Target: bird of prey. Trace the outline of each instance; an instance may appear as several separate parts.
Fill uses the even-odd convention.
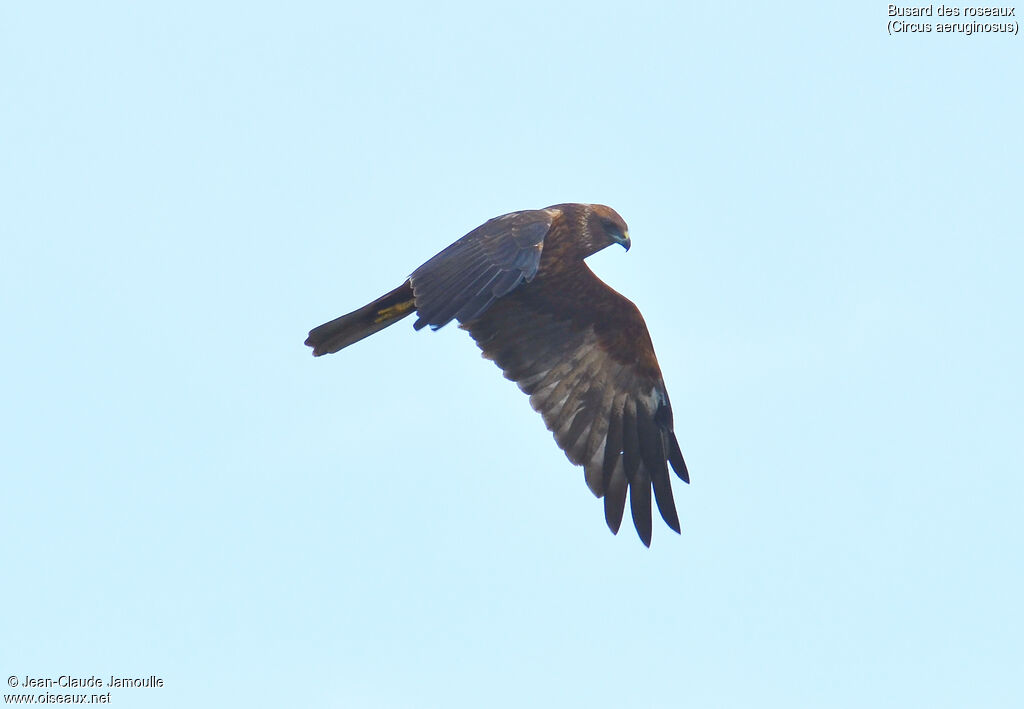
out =
[[[415,329],[438,329],[454,319],[473,337],[485,357],[494,361],[525,392],[571,463],[583,466],[587,485],[596,496],[603,497],[606,522],[614,534],[620,527],[628,490],[633,521],[642,542],[649,547],[652,533],[651,489],[662,517],[672,530],[680,532],[668,466],[686,483],[690,478],[674,432],[670,402],[645,322],[634,304],[601,281],[583,261],[611,244],[631,247],[626,224],[616,211],[604,205],[570,203],[506,214],[485,222],[417,268],[404,283],[366,306],[312,329],[306,342],[316,356],[334,353],[416,312]]]

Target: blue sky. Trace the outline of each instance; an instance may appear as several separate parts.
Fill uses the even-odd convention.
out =
[[[112,690],[117,706],[566,707],[1020,707],[1024,624],[1021,332],[1022,40],[1004,35],[889,37],[885,4],[516,4],[174,3],[7,4],[0,13],[0,199],[3,354],[0,671],[6,676],[162,676],[165,688]],[[593,497],[521,395],[456,327],[413,333],[410,319],[335,356],[313,359],[302,343],[308,329],[387,292],[424,260],[491,215],[566,201],[610,203],[628,220],[634,248],[598,253],[590,265],[644,312],[665,376],[693,485],[675,485],[683,536],[657,525],[648,551],[627,526],[613,538]]]

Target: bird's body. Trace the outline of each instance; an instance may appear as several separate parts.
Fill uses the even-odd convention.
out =
[[[313,329],[306,342],[316,355],[335,352],[416,312],[416,330],[429,325],[435,330],[456,318],[483,350],[526,394],[571,462],[584,466],[587,483],[596,496],[604,497],[606,522],[615,533],[620,525],[628,489],[633,520],[642,541],[651,544],[651,491],[668,526],[680,531],[668,473],[669,462],[679,477],[688,483],[688,475],[674,432],[669,400],[647,328],[637,306],[602,282],[584,263],[585,258],[613,243],[630,246],[626,224],[615,211],[602,205],[562,204],[540,210],[519,211],[489,220],[416,269],[405,283],[367,306]]]

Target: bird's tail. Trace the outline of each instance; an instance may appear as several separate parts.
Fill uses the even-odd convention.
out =
[[[410,282],[406,281],[401,286],[363,307],[317,327],[311,330],[305,344],[313,348],[313,355],[318,356],[336,352],[395,323],[415,311],[415,300]]]

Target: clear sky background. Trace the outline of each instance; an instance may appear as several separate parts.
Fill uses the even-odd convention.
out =
[[[116,707],[238,706],[415,707],[1018,707],[1024,705],[1024,462],[1022,458],[1023,38],[1004,35],[887,35],[885,3],[518,3],[5,3],[0,15],[0,314],[2,318],[0,676],[162,676],[165,688],[112,690]],[[628,220],[634,248],[602,251],[590,266],[642,309],[660,358],[693,485],[675,484],[683,536],[656,522],[652,549],[643,548],[628,521],[614,538],[595,499],[522,396],[456,327],[413,333],[410,319],[340,354],[314,360],[302,343],[309,329],[393,289],[419,264],[489,216],[566,201],[609,203]]]

